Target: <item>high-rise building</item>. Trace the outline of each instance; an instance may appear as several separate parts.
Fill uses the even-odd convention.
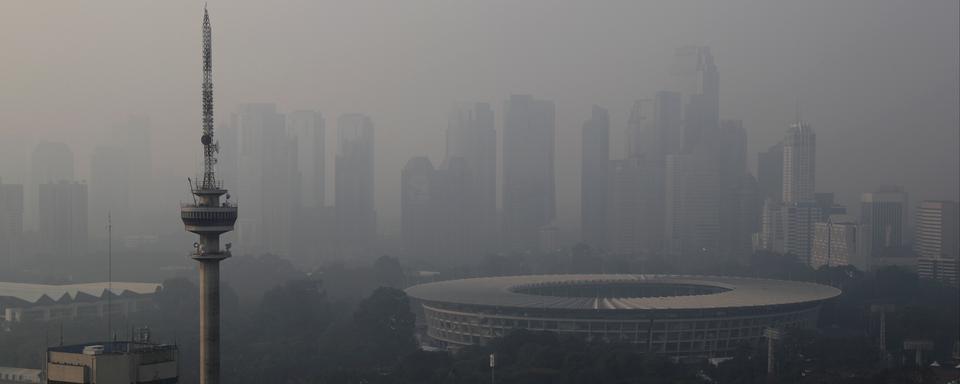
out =
[[[47,183],[39,185],[39,195],[38,199],[39,209],[39,234],[42,250],[59,259],[72,260],[84,255],[87,251],[88,237],[88,190],[85,183],[61,181],[54,183]]]
[[[719,125],[719,74],[709,47],[686,46],[677,49],[674,56],[674,62],[671,68],[677,82],[677,89],[683,97],[683,150],[687,152],[693,151],[697,147],[707,142],[707,136]]]
[[[718,174],[719,212],[720,232],[719,254],[731,261],[746,261],[745,255],[749,254],[751,238],[755,231],[750,228],[750,220],[743,215],[750,214],[758,214],[758,204],[754,201],[745,201],[742,194],[751,192],[748,185],[743,184],[753,180],[747,177],[747,167],[746,163],[747,151],[747,136],[741,120],[725,119],[720,122],[719,128],[711,140],[712,150],[716,159]]]
[[[662,204],[663,198],[663,167],[647,162],[644,158],[632,157],[625,160],[614,160],[609,162],[609,179],[606,240],[607,250],[613,254],[631,256],[649,256],[661,251],[663,239],[663,218],[664,212]]]
[[[504,107],[502,149],[503,185],[502,184],[503,214],[502,239],[506,248],[516,250],[530,250],[538,248],[540,229],[551,224],[555,218],[555,186],[554,163],[556,120],[554,102],[536,99],[529,95],[512,95]]]
[[[437,218],[435,212],[436,207],[431,194],[432,180],[435,176],[435,169],[428,157],[420,156],[409,159],[403,169],[401,176],[401,225],[404,256],[414,260],[431,260],[437,257],[436,241],[437,235]]]
[[[14,184],[4,184],[0,179],[0,268],[8,271],[14,260],[22,255],[23,220],[24,212],[24,193],[22,185]]]
[[[783,143],[783,192],[782,199],[785,203],[814,201],[815,185],[815,156],[816,150],[815,141],[816,137],[811,127],[798,119],[799,121],[791,126]]]
[[[291,258],[294,214],[300,202],[299,173],[297,167],[298,152],[297,141],[286,128],[285,115],[278,113],[274,103],[250,103],[240,105],[234,119],[239,136],[239,166],[237,198],[247,202],[244,215],[239,221],[240,230],[238,234],[241,247],[249,253],[271,253]]]
[[[960,231],[960,223],[958,223],[958,203],[951,201],[924,201],[919,204],[915,213],[915,234],[913,247],[918,259],[917,272],[921,278],[935,279],[956,287],[958,283],[958,259],[960,259],[960,241],[957,236]]]
[[[117,148],[123,152],[125,173],[126,187],[123,192],[128,195],[124,201],[126,208],[122,211],[111,210],[115,234],[142,234],[156,231],[157,227],[144,218],[153,218],[163,214],[167,207],[157,203],[159,195],[153,171],[151,127],[151,121],[147,115],[131,115],[124,122],[114,126],[112,130],[112,138],[105,143],[105,151],[116,152]],[[91,224],[98,223],[94,228],[104,228],[105,215],[98,212],[103,206],[94,203],[101,193],[98,189],[103,185],[95,179],[91,168],[90,192],[91,202]],[[118,186],[121,176],[116,177],[107,175]],[[116,153],[106,154],[100,153],[100,157],[119,155]],[[100,180],[105,182],[104,175],[100,174]],[[133,216],[142,220],[130,220]],[[96,149],[93,157],[98,156]]]
[[[834,215],[826,220],[814,224],[814,237],[810,266],[815,269],[825,266],[834,267],[839,266],[852,265],[864,271],[866,267],[860,258],[857,248],[858,223],[850,217],[842,215]]]
[[[669,155],[667,159],[665,183],[666,209],[665,236],[667,249],[670,254],[681,257],[684,263],[701,263],[709,260],[705,259],[717,253],[720,241],[720,213],[719,172],[713,157],[702,152],[683,155]]]
[[[582,146],[580,202],[581,214],[581,241],[595,249],[606,247],[607,226],[608,170],[610,160],[610,126],[608,110],[593,105],[591,118],[584,123],[582,129]]]
[[[757,179],[760,196],[763,201],[770,199],[774,202],[778,202],[782,200],[783,194],[783,142],[771,146],[767,151],[758,153],[757,164]]]
[[[376,215],[374,205],[374,126],[370,117],[360,114],[345,114],[338,117],[338,143],[335,164],[335,213],[338,229],[338,247],[345,252],[360,252],[376,239]]]
[[[495,115],[489,103],[476,103],[471,105],[455,107],[451,112],[446,133],[446,155],[443,163],[448,163],[454,158],[462,158],[470,175],[473,190],[467,192],[471,210],[477,212],[472,218],[470,243],[477,247],[478,251],[495,251],[498,236],[497,207],[497,136],[495,128]]]
[[[30,183],[26,191],[26,202],[25,225],[29,228],[38,228],[39,204],[38,206],[39,185],[64,181],[74,181],[74,155],[69,146],[63,143],[43,141],[34,148],[31,158],[31,174]]]
[[[109,215],[113,224],[114,234],[121,236],[129,233],[129,229],[131,213],[130,194],[131,184],[131,165],[127,152],[122,147],[106,146],[97,146],[91,156],[89,189],[90,197],[88,217],[90,229],[94,229],[94,237],[106,238],[106,230],[107,216]]]
[[[884,187],[875,192],[861,194],[861,212],[860,223],[862,232],[860,237],[861,243],[860,250],[863,254],[862,258],[866,261],[868,266],[873,267],[873,259],[900,255],[903,251],[903,232],[906,226],[907,194],[897,187]]]
[[[297,148],[297,168],[299,172],[299,184],[300,208],[323,208],[325,203],[325,121],[321,113],[307,110],[293,111],[287,117],[287,126],[295,140]]]

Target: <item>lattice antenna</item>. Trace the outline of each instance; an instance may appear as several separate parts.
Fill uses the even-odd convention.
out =
[[[200,189],[218,189],[219,187],[216,180],[214,167],[217,162],[216,155],[218,151],[218,144],[214,142],[213,138],[214,134],[213,125],[213,94],[212,71],[212,44],[211,29],[208,12],[205,5],[202,30],[203,40],[203,72],[202,95],[202,134],[201,141],[204,147],[204,163],[203,178],[200,185]]]

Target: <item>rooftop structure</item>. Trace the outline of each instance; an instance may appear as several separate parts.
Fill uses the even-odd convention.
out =
[[[14,322],[33,321],[46,321],[60,319],[103,317],[107,312],[107,292],[111,292],[113,296],[111,307],[114,313],[126,314],[145,310],[152,307],[152,295],[162,288],[160,284],[148,283],[135,283],[113,282],[112,287],[108,288],[111,284],[107,282],[63,285],[49,285],[0,282],[0,321]]]
[[[47,348],[46,357],[46,376],[49,383],[152,383],[175,384],[179,381],[178,356],[178,349],[175,345],[156,344],[145,342],[123,341],[91,343]]]

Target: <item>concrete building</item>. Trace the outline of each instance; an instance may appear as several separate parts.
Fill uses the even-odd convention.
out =
[[[448,163],[454,158],[463,158],[473,186],[468,197],[471,211],[475,211],[476,215],[471,221],[471,233],[470,242],[479,252],[490,252],[498,249],[499,225],[497,213],[497,135],[495,127],[495,115],[489,103],[475,103],[471,105],[459,105],[450,113],[446,135],[446,151],[444,163]]]
[[[299,207],[308,209],[321,208],[325,207],[325,169],[326,165],[325,158],[325,120],[321,113],[309,110],[292,111],[287,116],[287,126],[296,144],[297,150],[296,168],[299,174]]]
[[[39,185],[39,236],[43,252],[68,259],[74,259],[86,255],[89,235],[88,228],[88,190],[86,184],[77,182],[61,181]]]
[[[407,294],[422,307],[427,336],[445,347],[454,349],[471,345],[484,345],[517,329],[554,332],[566,336],[590,340],[633,344],[642,351],[670,357],[731,357],[738,346],[744,343],[757,345],[765,341],[763,331],[767,328],[815,328],[820,304],[839,295],[839,289],[811,283],[747,278],[655,275],[533,275],[452,280],[418,285],[406,289]]]
[[[839,266],[852,265],[861,270],[865,270],[869,267],[859,257],[857,246],[858,227],[857,222],[850,217],[841,215],[835,215],[823,222],[814,223],[814,236],[810,266],[815,269],[825,266],[834,267]]]
[[[799,262],[809,265],[813,248],[814,236],[814,226],[820,219],[820,211],[818,206],[813,202],[785,202],[781,208],[783,236],[783,253],[789,254],[795,256]]]
[[[45,368],[47,383],[52,384],[95,384],[121,383],[126,384],[174,384],[179,382],[178,349],[176,345],[156,344],[145,342],[123,341],[105,342],[53,347],[47,348]]]
[[[906,226],[907,206],[907,195],[900,187],[884,187],[875,192],[861,194],[860,226],[862,232],[860,238],[862,256],[872,268],[876,258],[900,257],[904,253],[903,244],[903,237]]]
[[[790,127],[783,142],[783,190],[782,201],[786,203],[795,202],[805,202],[814,201],[815,185],[815,171],[816,137],[811,127],[800,119]]]
[[[757,159],[757,180],[761,198],[764,202],[767,199],[771,199],[775,202],[781,201],[783,194],[783,144],[779,143],[770,147],[767,151],[759,153]]]
[[[503,121],[502,180],[503,218],[502,234],[503,246],[509,250],[533,250],[538,248],[539,229],[554,222],[556,201],[554,163],[556,124],[555,106],[552,101],[536,99],[529,95],[513,95],[505,102]]]
[[[413,260],[428,260],[435,261],[439,253],[437,247],[437,220],[432,193],[432,180],[435,176],[436,169],[426,156],[420,156],[409,159],[401,172],[401,220],[402,242],[404,256]]]
[[[30,182],[25,191],[25,229],[39,229],[39,186],[43,184],[58,183],[62,181],[74,182],[74,154],[68,145],[62,143],[45,141],[39,143],[34,149],[31,156]]]
[[[957,236],[960,231],[960,224],[958,224],[958,203],[951,201],[921,201],[915,213],[915,232],[913,248],[918,259],[917,272],[921,278],[934,279],[953,286],[958,286],[958,259],[960,259],[960,241]]]
[[[155,308],[152,296],[161,289],[161,284],[113,282],[61,285],[48,285],[0,282],[0,322],[40,322],[56,320],[102,318],[112,311],[113,316],[125,316],[131,313],[149,311]]]
[[[377,221],[374,203],[374,126],[370,117],[360,114],[345,114],[338,117],[338,140],[335,164],[335,213],[338,230],[338,248],[347,254],[361,252],[369,247],[376,238],[377,230]]]
[[[718,253],[720,241],[720,210],[719,171],[713,157],[703,151],[684,155],[671,155],[667,156],[665,183],[666,187],[665,196],[666,205],[665,218],[665,246],[669,254],[680,257],[683,264],[693,264],[705,262]]]
[[[581,241],[596,249],[606,248],[607,226],[607,204],[609,181],[608,177],[610,158],[610,127],[609,114],[607,110],[597,106],[593,106],[590,119],[583,123],[581,135],[582,154],[581,161],[580,190]]]
[[[239,165],[237,199],[250,202],[245,209],[244,217],[240,219],[238,236],[240,245],[249,253],[269,252],[291,258],[294,215],[300,204],[300,174],[297,167],[298,155],[297,141],[287,129],[285,116],[277,112],[276,105],[271,103],[248,103],[240,105],[234,119],[239,137],[238,157]]]
[[[23,236],[24,202],[23,186],[16,184],[6,184],[0,179],[0,270],[8,270],[22,256],[23,248],[22,240]],[[0,271],[0,275],[4,274]]]
[[[662,206],[663,192],[659,187],[663,186],[663,168],[647,162],[641,158],[632,157],[628,159],[610,161],[609,170],[609,186],[607,202],[607,229],[606,238],[607,250],[613,254],[631,256],[649,256],[661,252],[664,237],[663,226],[664,211]]]

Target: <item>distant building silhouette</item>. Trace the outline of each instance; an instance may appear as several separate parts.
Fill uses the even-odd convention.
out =
[[[607,226],[607,203],[609,182],[610,148],[610,124],[608,110],[593,105],[590,119],[583,123],[581,139],[582,146],[580,194],[581,224],[581,241],[596,249],[606,248]]]
[[[533,250],[538,248],[540,229],[551,224],[555,217],[555,203],[556,199],[555,186],[554,161],[556,126],[555,106],[552,101],[536,99],[529,95],[512,95],[505,104],[503,122],[503,148],[502,152],[503,182],[502,188],[503,208],[503,219],[502,236],[505,248],[515,250]]]
[[[74,154],[68,145],[62,143],[42,141],[34,149],[31,156],[31,173],[30,182],[26,191],[26,207],[25,224],[28,228],[37,229],[39,221],[38,217],[39,213],[38,207],[39,185],[47,183],[56,183],[62,181],[75,181],[74,172]]]
[[[760,196],[763,201],[769,199],[776,203],[782,201],[783,193],[783,145],[782,142],[769,147],[767,151],[759,153],[757,159],[757,179]]]
[[[94,149],[90,163],[90,180],[89,187],[90,199],[88,216],[90,228],[94,230],[94,236],[106,238],[106,225],[108,213],[113,221],[114,233],[118,238],[129,233],[131,209],[130,198],[132,184],[130,168],[133,164],[124,148],[112,146],[99,146]]]
[[[321,113],[307,110],[293,111],[287,117],[287,125],[291,134],[295,139],[297,147],[297,169],[299,173],[299,186],[300,206],[304,208],[323,208],[325,204],[325,121]]]
[[[455,107],[450,115],[446,135],[446,155],[443,162],[448,165],[454,157],[463,159],[470,178],[471,190],[466,192],[471,215],[463,219],[468,221],[470,235],[468,239],[470,246],[481,252],[490,252],[498,249],[497,192],[497,134],[495,128],[495,114],[488,103],[476,103],[471,105]]]
[[[335,207],[338,238],[338,247],[346,253],[363,252],[376,238],[377,224],[374,203],[374,126],[370,117],[360,114],[344,114],[337,119],[338,141],[335,163]]]
[[[85,183],[61,181],[54,183],[39,184],[39,236],[42,250],[58,259],[73,260],[86,254],[88,242],[88,190]]]
[[[814,238],[810,263],[811,267],[816,269],[825,266],[833,267],[849,265],[853,265],[864,271],[867,267],[859,257],[858,244],[859,227],[857,222],[849,216],[835,215],[826,220],[814,224]]]
[[[872,270],[875,266],[875,259],[900,256],[903,252],[903,237],[906,226],[907,204],[907,195],[900,187],[881,187],[877,191],[862,194],[860,215],[861,234],[860,238],[861,242],[860,250],[863,258]]]
[[[0,268],[10,271],[9,269],[16,259],[22,256],[23,248],[23,244],[22,240],[23,234],[24,196],[23,186],[18,184],[6,184],[0,179]]]

